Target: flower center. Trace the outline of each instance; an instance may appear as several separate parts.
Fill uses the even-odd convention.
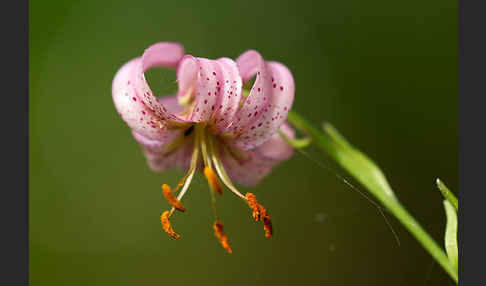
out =
[[[161,216],[162,229],[175,239],[181,237],[173,230],[169,220],[175,210],[183,212],[186,210],[180,201],[187,191],[196,171],[200,165],[200,159],[202,156],[203,173],[208,182],[211,198],[212,206],[215,218],[215,222],[213,226],[216,236],[225,250],[230,254],[232,251],[227,237],[223,230],[223,224],[219,218],[216,206],[216,194],[221,195],[223,188],[221,182],[233,193],[243,200],[252,209],[254,219],[263,223],[266,237],[272,237],[272,224],[269,215],[263,206],[258,203],[255,196],[251,193],[241,194],[233,184],[224,167],[218,152],[224,145],[222,140],[209,132],[206,123],[199,123],[193,125],[186,130],[183,137],[194,136],[194,142],[193,151],[189,168],[186,174],[173,190],[166,184],[162,184],[162,193],[172,207],[170,211],[163,212]],[[173,194],[181,189],[176,198]]]

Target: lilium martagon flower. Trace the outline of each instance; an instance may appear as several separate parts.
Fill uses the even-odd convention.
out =
[[[153,171],[161,172],[170,168],[179,168],[188,172],[173,189],[167,184],[162,184],[162,193],[172,207],[161,214],[162,229],[175,239],[181,237],[173,229],[169,220],[175,210],[185,212],[181,200],[186,193],[196,172],[201,170],[208,182],[215,216],[213,228],[215,235],[228,253],[232,251],[215,206],[216,194],[222,195],[223,185],[250,206],[254,220],[263,222],[265,237],[272,237],[272,224],[269,214],[252,193],[242,194],[232,182],[247,186],[254,186],[269,173],[274,166],[290,158],[294,151],[286,140],[295,138],[294,130],[285,122],[293,102],[295,86],[292,74],[282,63],[265,61],[259,53],[253,50],[246,51],[234,61],[228,58],[210,59],[196,57],[185,54],[183,46],[177,43],[161,42],[148,47],[142,56],[129,61],[118,70],[112,83],[112,95],[116,109],[121,117],[131,129],[133,136],[141,145],[149,166]],[[176,95],[156,97],[149,86],[144,74],[151,67],[176,68],[178,91]],[[242,86],[255,78],[251,91],[246,91]]]

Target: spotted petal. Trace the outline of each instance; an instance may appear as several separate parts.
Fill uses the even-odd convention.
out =
[[[258,116],[254,116],[253,120],[245,127],[239,133],[234,143],[244,150],[252,149],[260,145],[273,135],[285,121],[289,111],[293,103],[295,88],[294,81],[291,72],[283,64],[276,62],[266,62],[266,69],[268,72],[268,77],[271,82],[271,89],[262,94],[262,96],[269,99],[265,101],[266,104],[260,112]]]
[[[222,58],[217,60],[221,76],[221,82],[217,86],[217,93],[218,99],[216,109],[213,115],[213,121],[218,133],[222,133],[226,132],[231,120],[238,110],[242,95],[241,96],[242,88],[242,80],[239,74],[238,68],[235,62],[228,58]]]
[[[133,80],[135,81],[135,90],[137,95],[148,108],[157,116],[162,124],[165,120],[170,120],[174,122],[183,122],[185,121],[169,111],[164,105],[159,102],[148,85],[144,73],[147,70],[152,67],[159,66],[172,68],[176,67],[178,63],[183,56],[184,52],[183,48],[180,44],[164,42],[155,44],[146,49],[139,63],[135,68],[135,72]]]
[[[241,55],[237,60],[237,63],[240,70],[240,74],[243,79],[248,79],[256,74],[255,82],[249,94],[240,110],[235,115],[230,126],[231,133],[237,135],[249,128],[251,124],[261,116],[262,112],[268,103],[272,92],[272,87],[271,76],[263,59],[259,53],[253,50],[250,50]]]
[[[132,130],[152,140],[158,140],[162,142],[169,140],[172,136],[166,125],[161,124],[160,118],[143,103],[138,96],[134,84],[134,76],[136,68],[140,65],[141,58],[137,58],[130,61],[120,68],[113,81],[112,88],[112,95],[116,109],[122,118]]]

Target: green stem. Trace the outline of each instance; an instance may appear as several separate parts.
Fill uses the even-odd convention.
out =
[[[444,269],[457,284],[458,278],[457,273],[451,264],[446,254],[411,215],[407,211],[396,198],[385,177],[379,168],[365,155],[351,146],[333,127],[328,124],[323,127],[327,134],[315,128],[304,119],[294,112],[289,112],[288,121],[292,123],[295,127],[305,133],[312,138],[314,143],[335,160],[343,168],[347,171],[383,204],[403,225]]]

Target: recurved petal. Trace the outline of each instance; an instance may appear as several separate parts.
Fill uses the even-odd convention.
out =
[[[145,77],[144,72],[150,68],[158,66],[167,67],[171,68],[176,67],[181,58],[183,57],[184,53],[183,47],[179,44],[175,43],[163,42],[161,43],[157,43],[146,49],[139,63],[135,68],[134,78],[133,79],[135,83],[135,90],[138,96],[142,101],[154,114],[158,116],[161,121],[170,120],[180,122],[185,121],[168,110],[158,99],[153,93],[147,83]]]
[[[185,55],[180,61],[177,67],[177,73],[178,93],[177,95],[179,102],[188,102],[194,98],[196,85],[197,81],[197,73],[199,69],[199,66],[196,58],[190,55]]]
[[[248,186],[254,186],[259,183],[262,179],[270,173],[273,167],[284,161],[289,159],[293,155],[294,151],[292,147],[285,142],[278,133],[276,133],[264,143],[256,148],[245,152],[246,156],[244,159],[240,158],[238,159],[226,150],[222,152],[222,162],[231,179],[240,184]],[[291,138],[295,138],[295,134],[293,130],[286,122],[280,129],[285,135]]]
[[[166,126],[161,122],[160,118],[145,105],[138,96],[134,85],[135,71],[140,64],[141,58],[136,58],[123,65],[116,74],[112,84],[112,95],[116,109],[122,118],[132,130],[150,139],[164,142],[170,139],[171,135]]]
[[[217,83],[217,91],[218,100],[212,118],[218,133],[222,133],[227,131],[227,127],[238,110],[242,95],[242,80],[239,74],[238,68],[235,62],[228,58],[221,58],[217,60],[219,72],[221,75],[221,81]]]
[[[177,72],[179,88],[178,97],[180,101],[194,100],[190,120],[194,122],[215,122],[214,126],[219,130],[225,127],[230,123],[229,119],[235,114],[239,106],[241,95],[242,82],[235,62],[227,58],[222,58],[217,60],[213,60],[185,55],[179,63]]]
[[[190,121],[195,122],[207,122],[211,118],[216,106],[218,100],[219,88],[222,76],[218,65],[216,61],[203,58],[197,58],[189,55],[185,55],[179,64],[177,73],[179,86],[178,99],[183,100],[188,97],[192,97],[194,101],[191,114],[189,116]]]
[[[240,74],[243,80],[243,82],[245,82],[252,78],[257,72],[258,66],[262,60],[262,58],[260,54],[254,50],[248,50],[242,54],[237,58],[236,62],[238,66]]]
[[[192,58],[196,60],[198,67],[195,95],[195,105],[191,117],[191,121],[196,122],[207,122],[211,118],[217,104],[219,92],[218,89],[218,83],[220,83],[222,75],[220,70],[216,61],[203,58]]]
[[[293,104],[295,88],[293,77],[290,71],[283,64],[276,62],[267,62],[266,66],[271,84],[271,89],[262,94],[262,96],[268,98],[267,103],[258,116],[254,116],[252,121],[240,132],[233,143],[244,150],[252,149],[262,144],[276,132],[286,120],[288,113]]]
[[[235,114],[229,129],[230,132],[237,135],[249,128],[251,124],[261,117],[262,111],[268,105],[272,92],[272,77],[263,59],[259,53],[253,50],[250,50],[241,55],[237,60],[238,66],[243,80],[247,79],[256,74],[256,78],[253,86],[241,109]]]

